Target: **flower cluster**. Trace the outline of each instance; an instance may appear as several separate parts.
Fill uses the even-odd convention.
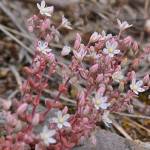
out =
[[[112,122],[108,114],[112,112],[122,111],[128,106],[132,104],[132,99],[137,97],[140,92],[145,92],[150,86],[149,74],[145,75],[143,79],[137,79],[136,73],[137,69],[140,65],[140,63],[150,52],[148,48],[142,51],[139,47],[136,41],[129,37],[124,38],[120,35],[123,33],[121,32],[132,26],[125,22],[118,21],[120,31],[119,34],[114,36],[103,31],[102,33],[94,32],[91,36],[86,44],[82,44],[82,37],[77,33],[73,47],[65,45],[62,50],[60,55],[64,57],[68,55],[70,56],[70,63],[65,64],[60,58],[53,54],[54,51],[50,47],[52,41],[59,41],[61,33],[59,30],[61,28],[72,29],[70,22],[62,15],[62,23],[56,27],[51,17],[54,12],[54,6],[47,7],[45,1],[42,0],[41,4],[36,4],[39,10],[39,14],[32,17],[28,20],[28,27],[30,32],[36,31],[37,39],[35,42],[35,52],[32,63],[30,67],[25,67],[24,70],[27,75],[27,78],[24,82],[22,87],[20,101],[15,100],[11,101],[1,100],[1,106],[3,110],[2,114],[4,123],[4,134],[0,138],[0,149],[34,149],[39,150],[52,149],[56,150],[61,149],[70,149],[79,144],[81,139],[92,136],[97,124],[97,122],[103,121],[105,125],[109,127]],[[68,103],[64,103],[61,96],[69,97],[69,85],[73,85],[76,84],[78,89],[74,97],[74,101],[68,99]],[[52,85],[52,81],[54,81],[56,93],[52,90],[48,90]],[[137,52],[133,55],[131,60],[130,53],[131,48],[132,49]],[[60,75],[60,81],[54,80],[53,77]],[[44,94],[47,90],[50,95],[47,99]],[[35,130],[43,125],[43,130],[39,131]],[[71,102],[73,110],[68,107]],[[39,107],[41,107],[41,106],[45,108],[39,111]],[[51,116],[51,112],[54,112],[55,116]]]

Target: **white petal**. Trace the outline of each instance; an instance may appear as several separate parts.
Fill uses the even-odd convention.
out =
[[[108,41],[106,43],[106,48],[111,48],[112,47],[112,43]]]
[[[62,124],[58,123],[57,126],[60,130],[63,126]]]
[[[109,34],[105,37],[108,39],[112,37],[112,34]]]
[[[112,58],[113,56],[114,58],[114,54],[112,53],[107,54],[110,55],[108,56]]]
[[[62,118],[62,112],[60,111],[57,112],[57,117],[60,118]]]
[[[67,127],[71,127],[70,123],[68,122],[64,122],[64,124],[63,125]]]
[[[134,90],[132,91],[138,95],[138,91]]]
[[[50,137],[56,134],[56,131],[54,130],[49,130],[49,135]]]
[[[107,103],[102,103],[100,106],[100,108],[104,109],[108,109],[106,108],[111,104]]]
[[[136,84],[139,88],[140,87],[143,85],[143,81],[141,80],[140,80],[136,82]]]
[[[51,17],[51,14],[49,13],[45,13],[46,16]]]
[[[37,2],[37,6],[40,11],[41,8],[40,4],[38,4]]]
[[[120,50],[114,50],[113,53],[116,54],[120,53]]]
[[[41,8],[44,8],[46,4],[45,1],[46,0],[42,0],[41,3]]]
[[[48,142],[52,144],[56,143],[56,140],[54,138],[50,138],[49,137]]]
[[[112,48],[115,49],[117,48],[118,44],[115,40],[112,44]]]
[[[109,53],[107,48],[104,48],[103,51],[106,55],[107,54]]]
[[[102,36],[106,36],[106,33],[103,29],[102,34]]]
[[[143,88],[138,88],[138,92],[144,92],[146,90]]]
[[[102,98],[102,102],[106,102],[108,98],[105,96],[103,97]]]
[[[44,42],[43,41],[42,46],[44,49],[48,47],[48,42]]]
[[[64,120],[68,120],[70,116],[69,114],[65,114],[63,117]]]
[[[94,105],[97,110],[99,110],[99,106],[98,105]]]
[[[53,12],[54,8],[53,6],[49,6],[51,7],[47,7],[43,9],[45,11],[51,13]]]
[[[44,125],[43,130],[44,133],[48,131],[49,130],[47,126],[45,126]]]

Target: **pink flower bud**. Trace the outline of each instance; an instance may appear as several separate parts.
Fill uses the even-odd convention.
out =
[[[104,84],[101,84],[99,87],[98,92],[97,90],[98,94],[103,95],[105,91],[106,88]]]
[[[49,34],[47,34],[45,40],[48,44],[53,38],[53,36]]]
[[[84,124],[88,123],[89,119],[86,117],[83,118],[83,123],[86,123]]]
[[[32,121],[32,125],[37,126],[35,125],[39,124],[40,117],[39,113],[36,113],[33,118]]]
[[[127,36],[123,41],[126,46],[130,47],[132,44],[133,40],[131,36]]]
[[[33,28],[34,30],[33,26],[28,26],[28,30],[29,32],[33,32]]]
[[[68,46],[64,46],[61,52],[61,55],[64,56],[68,55],[71,51],[71,48]]]
[[[90,67],[90,72],[93,73],[97,72],[99,64],[98,66],[98,64],[94,64],[94,65]]]
[[[77,33],[76,35],[76,39],[74,45],[74,49],[76,50],[80,48],[81,41],[81,37],[80,34]]]
[[[97,78],[96,79],[97,84],[98,83],[102,81],[103,79],[103,74],[98,74]]]
[[[140,61],[138,58],[135,58],[132,63],[133,66],[136,70],[138,68]]]
[[[15,116],[11,114],[7,114],[6,117],[7,124],[8,124],[12,126],[16,126],[17,124],[17,120]]]
[[[68,112],[68,107],[66,105],[62,111],[64,115],[65,114]]]
[[[83,109],[83,114],[86,115],[90,112],[90,107],[87,105],[86,104],[84,111]]]
[[[150,82],[150,75],[148,73],[146,76],[145,75],[143,81],[145,85],[146,84],[149,82]]]
[[[12,104],[11,100],[4,100],[3,99],[2,104],[4,110],[9,110]]]
[[[27,109],[28,105],[27,103],[22,103],[24,104],[21,104],[17,110],[17,114],[21,114],[20,115],[24,113]]]
[[[91,43],[95,43],[93,42],[99,41],[97,40],[101,37],[100,36],[97,32],[94,32],[91,36],[89,42]]]
[[[47,19],[43,22],[42,21],[41,30],[44,31],[50,27],[50,21],[51,20]]]
[[[79,104],[80,106],[84,106],[85,102],[85,92],[83,90],[79,95],[78,99],[79,97]]]
[[[135,41],[134,42],[132,46],[133,50],[137,51],[139,47],[138,43]]]
[[[55,55],[51,53],[50,53],[47,55],[50,62],[53,63],[55,60]]]

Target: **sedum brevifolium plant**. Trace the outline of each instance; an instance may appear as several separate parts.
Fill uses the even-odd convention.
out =
[[[106,34],[104,30],[102,33],[94,32],[91,36],[86,44],[82,44],[82,38],[77,32],[73,47],[66,45],[62,48],[61,57],[65,57],[69,55],[71,60],[69,64],[65,64],[61,58],[54,55],[54,50],[50,48],[51,42],[56,41],[58,42],[61,37],[59,29],[64,28],[69,30],[72,29],[70,22],[63,16],[60,25],[56,26],[52,19],[54,8],[53,6],[47,7],[44,0],[40,4],[36,4],[39,10],[39,15],[34,15],[28,19],[28,30],[37,34],[37,39],[35,42],[35,51],[31,66],[23,68],[27,75],[27,77],[23,84],[21,92],[21,100],[6,101],[2,101],[1,107],[4,109],[1,113],[5,122],[2,128],[3,134],[0,138],[0,149],[17,150],[29,149],[42,150],[66,150],[71,149],[80,143],[80,141],[88,137],[93,136],[93,132],[96,127],[97,122],[103,121],[108,128],[112,122],[109,117],[109,113],[122,111],[132,105],[132,100],[137,97],[139,93],[149,89],[150,85],[149,74],[145,74],[144,79],[138,79],[136,74],[141,63],[144,59],[149,63],[150,61],[150,47],[143,48],[134,40],[130,36],[124,37],[123,32],[131,26],[126,21],[122,22],[117,19],[120,31],[117,35]],[[59,92],[52,98],[45,98],[43,104],[42,96],[44,91],[49,85],[48,81],[58,73],[60,74],[61,81],[57,90]],[[61,95],[68,95],[68,89],[70,84],[76,84],[78,88],[77,96],[74,99],[74,111],[69,111],[69,107],[65,106],[61,99]],[[41,104],[45,107],[41,112],[37,111]],[[48,115],[52,110],[55,111],[54,116],[52,117]],[[35,130],[39,125],[43,129],[39,132]],[[129,54],[132,50],[132,56]]]

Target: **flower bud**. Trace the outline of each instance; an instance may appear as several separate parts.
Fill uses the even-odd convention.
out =
[[[100,84],[99,88],[97,92],[98,94],[103,95],[106,89],[105,85],[104,84]]]
[[[22,103],[24,104],[21,104],[17,110],[17,114],[22,114],[27,110],[28,104],[26,103]]]
[[[64,56],[68,55],[71,51],[71,48],[68,46],[64,46],[61,52],[61,55]]]
[[[9,110],[12,104],[11,100],[4,100],[3,99],[2,104],[4,110]]]
[[[102,81],[103,79],[103,74],[98,74],[97,78],[96,79],[97,84],[98,83]]]
[[[119,91],[123,92],[124,90],[124,82],[120,82],[119,85]]]
[[[34,29],[33,26],[28,26],[28,30],[29,32],[33,32]]]
[[[100,37],[100,35],[96,32],[94,32],[91,36],[89,42],[92,43],[97,42]]]
[[[80,106],[84,106],[85,102],[85,94],[83,90],[79,95],[79,104]]]
[[[81,37],[80,34],[77,33],[76,35],[76,39],[74,45],[74,49],[76,50],[80,48],[81,41]]]
[[[146,76],[145,75],[143,80],[144,84],[148,84],[146,83],[150,82],[150,76],[149,78],[150,75],[148,74]]]
[[[32,125],[37,126],[35,125],[39,124],[40,117],[39,113],[36,113],[33,118],[32,121]]]
[[[98,64],[94,64],[94,65],[90,67],[90,72],[93,73],[97,72],[99,64],[98,66]]]
[[[68,107],[66,105],[62,111],[64,115],[65,114],[68,112]]]

